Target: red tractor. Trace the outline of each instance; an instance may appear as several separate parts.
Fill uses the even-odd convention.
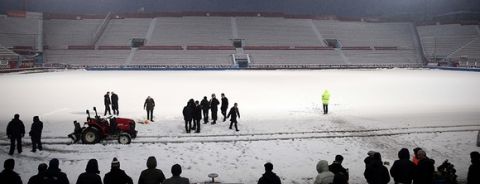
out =
[[[86,111],[87,115],[88,115],[86,125],[88,126],[83,128],[81,136],[82,143],[87,144],[94,144],[99,142],[102,140],[113,140],[117,139],[120,144],[130,144],[132,138],[136,138],[137,132],[135,129],[135,121],[131,119],[115,117],[110,116],[106,118],[101,118],[98,114],[96,108],[94,107],[95,114],[95,118],[91,118],[89,110]]]

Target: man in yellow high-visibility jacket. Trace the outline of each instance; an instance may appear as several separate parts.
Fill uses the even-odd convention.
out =
[[[325,90],[323,94],[322,95],[323,110],[324,114],[328,114],[328,106],[330,98],[330,93],[327,91],[329,90]]]

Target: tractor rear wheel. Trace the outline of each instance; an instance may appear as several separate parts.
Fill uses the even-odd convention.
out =
[[[81,140],[82,138],[82,143],[87,144],[94,144],[99,142],[100,141],[100,137],[99,132],[96,128],[86,128],[82,133]]]

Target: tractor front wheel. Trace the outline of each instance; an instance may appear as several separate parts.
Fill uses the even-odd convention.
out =
[[[131,136],[129,134],[125,133],[120,133],[122,134],[119,134],[118,138],[118,142],[121,144],[130,144],[131,142]]]

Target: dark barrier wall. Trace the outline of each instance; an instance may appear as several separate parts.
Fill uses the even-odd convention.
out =
[[[480,0],[0,0],[0,10],[3,14],[8,10],[23,10],[54,13],[85,14],[104,14],[110,11],[120,13],[143,11],[146,12],[168,12],[191,11],[214,12],[279,12],[287,14],[308,15],[318,15],[357,16],[384,16],[388,17],[395,16],[434,16],[456,11],[480,11]]]

